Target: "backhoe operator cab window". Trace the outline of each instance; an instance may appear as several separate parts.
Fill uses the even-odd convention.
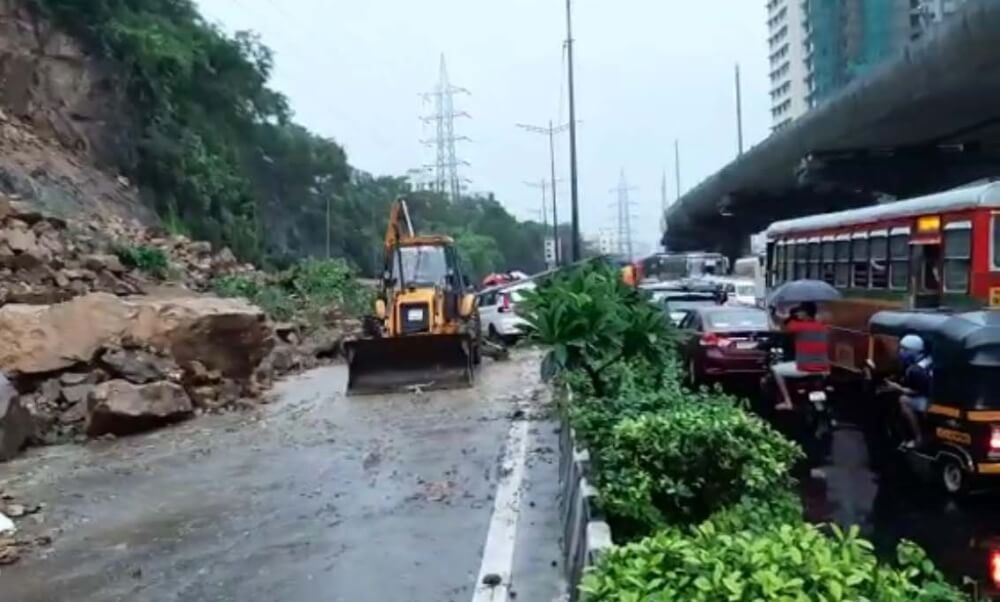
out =
[[[396,255],[393,265],[392,279],[396,285],[402,284],[406,286],[436,286],[445,287],[448,283],[449,270],[445,247],[429,245],[402,247]],[[402,280],[399,279],[402,272]]]

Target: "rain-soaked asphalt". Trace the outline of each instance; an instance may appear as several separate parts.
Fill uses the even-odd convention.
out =
[[[951,580],[971,594],[975,592],[984,599],[1000,599],[1000,593],[991,578],[991,555],[1000,553],[1000,496],[984,492],[961,498],[948,497],[939,492],[933,484],[905,465],[898,454],[882,449],[853,424],[843,424],[835,431],[828,461],[822,468],[825,478],[821,480],[808,480],[803,483],[803,494],[809,519],[818,522],[833,522],[842,526],[858,525],[866,536],[873,540],[880,554],[892,557],[899,539],[908,539],[920,544]]]
[[[342,395],[347,370],[342,365],[319,369],[279,385],[276,401],[253,414],[203,417],[177,427],[122,440],[36,450],[0,468],[0,487],[20,499],[47,505],[38,524],[23,523],[32,533],[53,533],[53,543],[0,572],[0,600],[22,602],[81,601],[314,601],[468,602],[473,596],[491,516],[508,433],[514,420],[530,420],[511,583],[519,600],[550,602],[561,597],[556,489],[555,424],[546,414],[547,394],[538,385],[537,356],[521,352],[505,363],[487,361],[475,389],[417,394],[348,398]]]

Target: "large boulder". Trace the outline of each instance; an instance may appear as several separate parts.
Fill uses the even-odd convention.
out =
[[[193,411],[192,402],[181,386],[166,381],[140,385],[136,385],[123,380],[112,380],[95,386],[89,397],[86,428],[87,434],[91,436],[98,436],[106,434],[125,435],[148,430],[189,417]]]
[[[210,297],[180,297],[167,299],[147,298],[132,302],[138,307],[138,315],[131,332],[135,339],[169,352],[177,363],[183,366],[198,361],[209,370],[217,370],[225,377],[241,380],[248,379],[261,361],[270,351],[274,344],[272,330],[262,310],[241,300]]]
[[[0,461],[6,461],[14,457],[25,445],[32,434],[34,426],[31,416],[20,403],[17,392],[8,380],[0,374]]]
[[[243,301],[210,297],[183,297],[169,298],[141,297],[124,299],[105,293],[91,293],[57,305],[41,306],[10,304],[0,308],[0,371],[18,375],[45,373],[65,369],[80,363],[91,362],[102,347],[111,347],[126,339],[167,352],[182,366],[198,360],[209,370],[217,370],[227,377],[239,380],[247,379],[273,346],[272,331],[262,310]]]
[[[45,373],[68,368],[78,363],[91,361],[99,349],[116,341],[127,331],[135,316],[136,310],[113,295],[96,293],[54,305],[31,305],[11,304],[0,307],[0,370],[17,375]]]

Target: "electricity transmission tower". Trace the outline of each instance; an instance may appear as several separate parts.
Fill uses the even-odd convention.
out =
[[[435,149],[435,161],[429,167],[433,173],[432,189],[442,194],[446,194],[453,200],[457,200],[462,190],[463,179],[459,175],[459,167],[469,164],[459,159],[456,150],[456,142],[469,140],[455,134],[455,120],[462,117],[469,118],[468,114],[462,111],[456,111],[454,99],[457,94],[469,94],[468,90],[455,86],[450,83],[444,55],[441,54],[438,84],[433,91],[422,95],[424,99],[434,102],[434,113],[421,118],[424,122],[432,125],[435,131],[433,139],[420,141]]]
[[[629,187],[625,176],[624,169],[621,169],[618,186],[609,192],[617,195],[615,206],[617,214],[616,219],[616,245],[618,254],[627,257],[629,261],[633,259],[633,251],[632,230],[631,226],[633,202],[629,198],[629,191],[635,191],[635,187]]]

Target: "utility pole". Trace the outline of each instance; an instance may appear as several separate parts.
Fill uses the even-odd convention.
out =
[[[619,255],[624,255],[630,262],[634,258],[633,253],[631,221],[633,204],[629,199],[629,191],[635,191],[635,187],[629,187],[625,175],[623,168],[620,173],[619,185],[609,191],[617,196],[615,207],[617,212],[616,222],[617,228],[617,239],[616,244]]]
[[[528,186],[541,190],[542,194],[542,204],[540,213],[543,225],[543,233],[548,230],[546,192],[549,186],[545,178],[543,178],[536,182],[523,182]],[[557,226],[553,228],[552,244],[553,246],[551,263],[548,263],[548,257],[546,260],[549,266],[558,265],[559,249],[558,251],[559,243]],[[543,237],[543,250],[545,249],[547,236]],[[556,188],[553,182],[553,190]]]
[[[675,173],[676,195],[675,200],[680,199],[681,195],[681,172],[680,163],[679,140],[675,139],[674,149],[675,151]]]
[[[468,165],[468,163],[458,158],[456,150],[456,142],[469,140],[465,137],[455,135],[455,119],[462,117],[469,118],[467,113],[455,110],[454,95],[459,94],[469,94],[469,90],[451,85],[444,55],[440,59],[438,83],[434,91],[422,95],[425,100],[434,100],[434,113],[420,118],[426,123],[434,124],[435,134],[433,139],[420,141],[424,144],[435,148],[435,162],[430,167],[434,174],[433,190],[439,193],[448,195],[453,201],[458,199],[461,193],[463,180],[459,175],[459,166]]]
[[[559,246],[557,200],[555,168],[555,147],[554,143],[555,135],[564,131],[570,128],[570,124],[562,124],[558,126],[553,126],[553,122],[550,120],[547,127],[524,124],[516,124],[518,127],[530,132],[547,135],[549,142],[550,166],[550,178],[552,195],[553,235],[553,239],[555,246],[555,261],[557,266],[560,265],[560,250]]]
[[[737,131],[738,137],[738,155],[742,155],[744,147],[743,136],[742,111],[741,88],[740,67],[738,63],[735,66],[735,82],[736,104]]]
[[[547,232],[548,224],[547,214],[548,210],[547,199],[547,190],[549,185],[546,179],[543,178],[536,182],[526,181],[524,183],[525,185],[533,188],[540,189],[542,194],[542,200],[541,217],[544,228]]]
[[[667,174],[665,168],[662,173],[660,190],[661,198],[661,209],[660,226],[661,234],[666,233],[666,213],[669,205],[667,187]]]
[[[326,258],[331,259],[331,196],[327,193],[326,198]]]
[[[571,196],[572,252],[572,259],[575,263],[581,259],[578,190],[575,101],[573,53],[572,20],[572,0],[566,0],[567,34],[566,44],[567,52],[568,86],[569,125],[570,147]]]

